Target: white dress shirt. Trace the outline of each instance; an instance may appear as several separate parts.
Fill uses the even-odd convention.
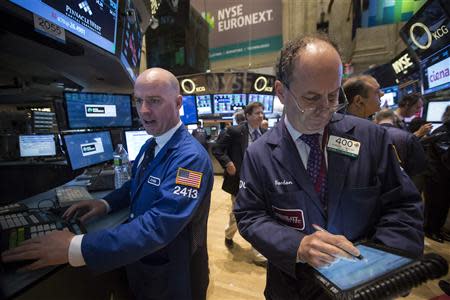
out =
[[[86,264],[82,254],[81,249],[82,240],[84,235],[75,235],[72,239],[69,246],[68,255],[68,260],[70,265],[75,267],[82,266]],[[178,128],[183,124],[180,120],[177,125],[169,130],[163,134],[155,137],[156,144],[155,151],[155,157],[159,152],[167,143],[172,137]],[[105,200],[101,199],[106,205],[107,213],[109,213],[111,209],[109,205]],[[142,156],[138,162],[138,166],[142,161],[144,156]]]

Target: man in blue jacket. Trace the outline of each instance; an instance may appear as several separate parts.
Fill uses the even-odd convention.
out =
[[[240,234],[268,259],[267,276],[265,293],[266,299],[320,299],[325,295],[307,272],[308,266],[319,267],[329,265],[340,257],[359,256],[359,251],[352,242],[365,239],[404,250],[415,256],[420,256],[423,251],[423,216],[421,199],[413,184],[400,168],[394,153],[388,132],[383,128],[366,120],[337,113],[343,107],[338,102],[342,76],[342,63],[337,49],[327,38],[319,36],[307,36],[288,43],[281,53],[277,68],[276,94],[284,105],[285,114],[277,125],[248,148],[242,164],[240,188],[234,209]],[[315,231],[313,224],[320,226],[328,231]]]
[[[82,221],[94,216],[98,216],[130,206],[131,210],[128,221],[120,226],[78,236],[66,231],[55,232],[49,235],[27,241],[23,245],[2,254],[4,262],[27,259],[37,259],[27,269],[36,269],[51,265],[69,263],[74,266],[86,265],[96,272],[103,272],[122,266],[126,266],[130,286],[137,299],[206,299],[206,292],[208,284],[208,258],[206,244],[206,230],[213,179],[211,162],[204,148],[193,138],[182,124],[179,117],[179,111],[182,101],[178,81],[172,73],[158,68],[152,68],[144,72],[137,78],[134,89],[136,105],[141,122],[148,133],[154,136],[142,148],[136,159],[132,169],[132,178],[119,189],[112,192],[101,201],[85,201],[73,206],[66,211],[65,216],[70,217],[77,211],[83,212]]]

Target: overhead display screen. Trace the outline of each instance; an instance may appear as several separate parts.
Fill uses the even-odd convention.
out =
[[[201,116],[205,115],[212,114],[212,106],[211,99],[210,95],[200,95],[196,96],[197,105],[198,115]]]
[[[118,0],[24,0],[10,0],[11,2],[24,8],[35,14],[40,16],[54,23],[68,31],[88,41],[93,44],[114,54],[116,49],[116,37],[118,9]]]
[[[180,118],[184,125],[195,124],[197,124],[198,120],[197,108],[196,103],[196,97],[192,95],[188,96],[183,96],[182,105],[180,109]]]
[[[388,87],[380,89],[384,92],[384,95],[379,99],[381,100],[380,107],[384,107],[386,108],[391,107],[398,103],[398,86],[391,86],[393,87]]]
[[[450,50],[450,46],[438,52],[433,55],[422,61],[423,79],[424,90],[424,94],[429,94],[441,90],[450,88],[450,59],[449,54]]]
[[[213,96],[214,106],[214,113],[221,114],[231,114],[235,112],[235,110],[239,109],[243,109],[246,105],[247,103],[246,98],[246,94],[216,94]]]
[[[264,113],[268,114],[273,112],[274,95],[256,94],[249,94],[248,104],[249,103],[254,102],[258,102],[264,105]]]
[[[65,92],[64,97],[66,102],[66,106],[69,126],[72,129],[106,127],[128,127],[132,125],[131,104],[131,96],[126,94],[87,93]]]
[[[139,25],[140,23],[140,19],[131,1],[127,0],[126,3],[127,3],[126,10],[135,11],[135,18],[124,18],[124,22],[122,44],[120,56],[120,60],[122,64],[129,74],[132,79],[136,80],[139,72],[140,62],[141,57],[142,35]]]

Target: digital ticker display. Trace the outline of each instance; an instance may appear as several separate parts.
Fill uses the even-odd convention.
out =
[[[35,14],[40,16],[54,23],[68,31],[114,54],[116,49],[116,38],[118,7],[118,0],[25,0],[10,0],[11,2],[24,8]]]
[[[140,62],[141,57],[142,35],[139,25],[140,19],[131,1],[127,0],[126,3],[127,3],[126,10],[135,12],[135,18],[130,18],[128,17],[124,18],[122,45],[120,56],[120,60],[122,64],[129,74],[132,79],[135,80],[139,72]]]

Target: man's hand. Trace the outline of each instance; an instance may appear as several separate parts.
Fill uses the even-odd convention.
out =
[[[229,162],[226,167],[226,171],[229,175],[234,176],[236,173],[236,168],[233,162]]]
[[[429,123],[422,125],[415,133],[414,131],[414,135],[416,135],[416,137],[420,138],[424,136],[430,132],[432,128],[432,124],[430,123]]]
[[[26,260],[36,260],[36,261],[18,270],[19,271],[26,271],[40,269],[48,266],[64,264],[68,262],[68,250],[72,237],[73,239],[74,234],[67,230],[57,231],[35,238],[25,241],[15,248],[6,251],[2,253],[2,261],[6,263],[10,262]]]
[[[101,216],[107,214],[107,208],[104,202],[96,200],[88,200],[86,201],[82,201],[73,205],[67,209],[63,215],[63,218],[67,220],[73,217],[75,213],[79,213],[79,219],[83,224],[87,220],[96,216]]]
[[[344,236],[338,235],[334,235],[327,232],[318,231],[310,235],[305,236],[302,240],[298,249],[297,255],[300,260],[309,264],[314,267],[321,267],[329,265],[334,262],[337,258],[341,258],[355,259],[347,253],[350,253],[355,256],[359,256],[360,254],[359,250],[349,241]]]

